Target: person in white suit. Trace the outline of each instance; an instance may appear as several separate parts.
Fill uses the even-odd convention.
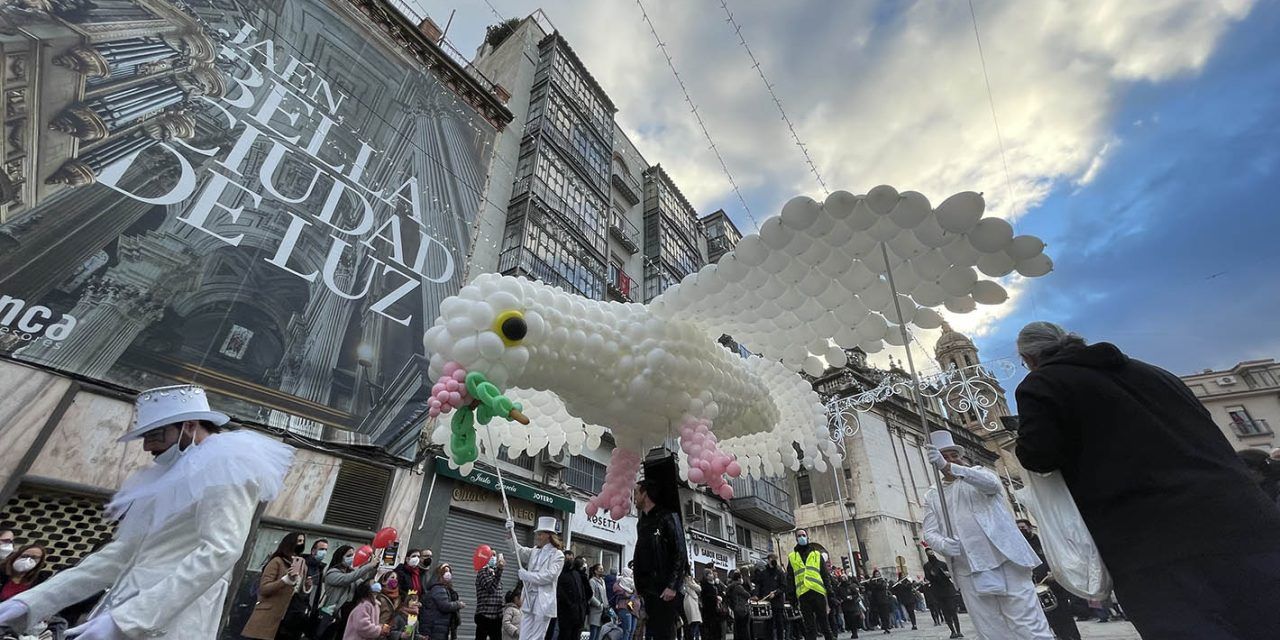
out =
[[[539,518],[535,531],[536,547],[525,547],[513,541],[519,558],[524,567],[518,574],[523,584],[523,601],[519,640],[543,640],[551,621],[557,614],[557,581],[564,564],[563,544],[556,533],[556,518],[544,516]],[[507,520],[508,530],[514,530],[514,522]]]
[[[965,466],[964,450],[954,443],[950,431],[934,431],[930,435],[932,445],[926,447],[930,461],[942,473],[944,493],[952,530],[944,530],[942,510],[936,486],[930,489],[925,497],[924,539],[928,546],[948,558],[968,612],[981,637],[987,640],[1050,640],[1054,638],[1038,600],[1032,578],[1032,569],[1040,564],[1039,557],[1016,527],[999,477],[993,472],[978,466]]]
[[[154,463],[131,475],[107,506],[108,514],[119,521],[115,540],[77,565],[0,605],[0,623],[20,628],[34,625],[72,604],[104,590],[110,590],[89,621],[67,633],[78,640],[118,640],[165,636],[193,640],[212,640],[216,637],[232,570],[241,555],[258,503],[276,497],[294,455],[291,446],[248,431],[223,431],[229,416],[210,410],[203,388],[181,385],[148,390],[138,395],[134,424],[120,441],[143,439],[143,448],[154,456]]]

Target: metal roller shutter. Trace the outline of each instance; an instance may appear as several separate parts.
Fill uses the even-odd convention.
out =
[[[518,569],[516,559],[512,552],[508,534],[501,520],[486,517],[451,508],[440,547],[434,555],[437,562],[446,562],[450,564],[454,578],[454,587],[467,607],[463,610],[459,638],[475,638],[474,618],[476,602],[475,571],[471,562],[475,551],[480,544],[488,544],[497,552],[505,553],[507,565],[503,573],[503,593],[515,587],[518,582]],[[522,545],[532,545],[533,533],[532,527],[517,524],[516,533]]]

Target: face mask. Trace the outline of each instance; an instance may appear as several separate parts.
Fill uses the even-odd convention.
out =
[[[807,536],[799,536],[797,539],[797,543],[801,546],[805,546],[808,545],[808,540]]]
[[[299,555],[303,554],[305,550],[305,545],[303,544],[299,544],[295,546],[295,553]]]
[[[408,559],[408,566],[413,567],[418,567],[420,564],[420,558],[416,556],[413,556]]]
[[[443,580],[446,582],[451,582],[453,576],[451,572],[447,571],[442,575]]]
[[[20,573],[25,573],[33,569],[38,564],[37,560],[30,558],[19,558],[13,565],[15,570]]]
[[[176,443],[160,454],[153,459],[157,465],[168,467],[174,464],[185,454],[185,450],[182,444],[183,439],[186,434],[185,428],[183,428]],[[188,443],[188,449],[191,443]]]
[[[431,557],[427,557],[423,559],[422,563],[421,563],[423,567],[427,567],[431,565],[432,563],[432,559]]]
[[[6,558],[11,555],[14,549],[14,545],[11,543],[0,544],[0,560],[8,559]]]
[[[370,584],[371,590],[375,593],[380,593],[382,590],[382,583],[374,583]]]
[[[343,562],[347,567],[352,567],[354,562],[354,555],[344,557]]]
[[[497,564],[497,560],[496,556],[494,556],[489,559],[486,566],[490,568],[495,567]]]
[[[320,549],[315,552],[315,559],[322,561],[326,557],[327,553],[327,549]]]
[[[398,589],[398,581],[393,579],[387,581],[387,589],[394,591]]]

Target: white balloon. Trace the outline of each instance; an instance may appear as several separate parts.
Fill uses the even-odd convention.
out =
[[[977,224],[982,215],[985,205],[984,199],[980,194],[970,191],[955,194],[943,201],[938,207],[936,211],[937,220],[942,228],[948,231],[959,233],[966,233]]]
[[[867,232],[874,238],[881,241],[886,241],[891,240],[903,232],[902,228],[897,225],[890,219],[886,217],[877,221]]]
[[[917,275],[910,261],[894,268],[893,272],[895,289],[900,293],[905,294],[909,294],[921,283],[921,278]]]
[[[1002,303],[1008,299],[1007,291],[998,283],[986,280],[980,280],[972,286],[972,297],[976,303],[987,305],[993,305]]]
[[[741,261],[745,266],[752,267],[757,267],[763,263],[768,254],[767,248],[758,236],[753,234],[745,237],[737,244],[733,252],[737,259]]]
[[[940,277],[950,267],[951,263],[941,251],[934,249],[917,256],[911,260],[912,266],[921,279],[926,281],[935,280]]]
[[[843,367],[848,363],[847,356],[842,348],[838,347],[830,347],[826,353],[826,359],[829,365],[833,367]]]
[[[816,356],[811,355],[804,360],[803,367],[804,372],[812,377],[817,377],[821,376],[825,369],[820,359]]]
[[[881,216],[887,216],[899,202],[899,195],[897,191],[894,187],[887,185],[881,185],[871,189],[866,195],[865,200],[871,210]]]
[[[972,267],[962,266],[957,265],[948,270],[940,279],[938,282],[946,292],[952,296],[960,296],[968,294],[977,280],[977,275]]]
[[[1018,273],[1026,277],[1038,277],[1048,274],[1053,268],[1053,262],[1046,254],[1040,254],[1028,259],[1020,262],[1016,266]]]
[[[865,199],[860,199],[853,211],[847,220],[850,227],[855,231],[864,231],[870,228],[880,218],[870,207]]]
[[[798,261],[808,265],[815,266],[820,265],[828,257],[833,253],[832,247],[822,242],[813,241],[798,257]]]
[[[918,240],[927,247],[938,248],[947,244],[953,239],[953,235],[943,229],[937,221],[936,217],[929,216],[913,229],[913,233]]]
[[[788,201],[784,206],[781,213],[782,222],[787,226],[798,231],[803,231],[812,226],[822,212],[821,205],[808,196],[797,196]]]
[[[978,269],[984,274],[990,277],[1002,277],[1013,271],[1015,267],[1015,261],[1005,252],[996,252],[982,255],[978,261]]]
[[[863,342],[859,347],[864,353],[871,354],[878,353],[884,349],[883,340],[874,340]]]
[[[1037,237],[1029,235],[1021,235],[1014,238],[1007,250],[1010,257],[1016,262],[1029,259],[1043,252],[1045,245],[1043,241]]]
[[[883,339],[885,343],[894,346],[906,346],[900,328],[896,327],[890,327],[885,333]]]
[[[760,235],[761,239],[767,247],[776,251],[784,249],[794,238],[795,232],[784,225],[779,217],[774,217],[769,219],[761,226]]]
[[[954,241],[941,249],[944,256],[954,265],[971,266],[976,264],[980,254],[977,249],[973,247],[966,237],[957,237]]]
[[[923,244],[911,233],[902,233],[897,236],[888,242],[889,249],[896,255],[904,259],[908,260],[917,256],[930,249]]]
[[[823,243],[835,249],[843,247],[852,237],[854,230],[846,221],[841,220],[833,222],[831,230],[819,238]]]
[[[985,218],[978,222],[976,226],[967,234],[971,244],[978,250],[984,253],[994,253],[1004,250],[1013,240],[1013,228],[1006,220],[999,218]]]
[[[843,248],[844,253],[853,257],[863,258],[879,251],[880,247],[879,241],[868,233],[855,233],[847,244]]]
[[[793,261],[786,254],[779,251],[772,251],[767,257],[759,268],[764,271],[773,274],[780,274]]]
[[[849,217],[859,201],[857,197],[847,191],[839,190],[828,195],[823,204],[823,208],[834,218],[839,220]]]
[[[972,312],[976,307],[975,302],[971,296],[965,295],[951,298],[947,300],[945,304],[947,309],[953,313],[962,314]]]
[[[862,291],[876,279],[876,273],[872,272],[865,264],[859,262],[853,264],[848,272],[838,278],[841,284],[847,288],[852,292],[856,293]]]
[[[846,326],[836,331],[833,338],[838,346],[847,349],[855,348],[862,339],[852,327]]]
[[[934,310],[929,308],[919,307],[916,310],[913,320],[914,324],[923,329],[934,329],[940,327],[942,322],[942,318],[940,314]]]
[[[876,310],[882,310],[892,303],[891,290],[887,283],[879,280],[873,282],[859,294],[859,298],[869,309]]]
[[[799,284],[799,289],[807,295],[814,297],[818,296],[829,288],[833,281],[819,271],[813,270],[804,277]]]
[[[904,229],[913,229],[931,215],[931,206],[926,196],[914,191],[902,192],[899,201],[890,214],[890,218],[900,227]]]
[[[922,281],[920,285],[912,292],[911,297],[920,305],[924,307],[934,307],[944,303],[948,296],[945,290],[938,283],[931,281]]]

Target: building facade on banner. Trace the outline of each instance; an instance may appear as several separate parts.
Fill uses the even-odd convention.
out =
[[[290,530],[339,544],[365,545],[383,525],[411,533],[434,468],[418,447],[427,392],[422,331],[437,315],[439,302],[460,288],[485,195],[495,140],[511,119],[500,88],[466,65],[383,0],[116,0],[93,3],[52,1],[0,5],[0,88],[6,100],[0,150],[0,456],[0,521],[13,524],[21,540],[47,544],[50,568],[70,567],[113,530],[101,508],[123,479],[150,461],[137,444],[116,444],[132,420],[132,401],[139,389],[190,381],[208,388],[212,404],[239,424],[283,438],[299,450],[282,493],[257,519],[235,577],[223,635],[235,638],[254,603],[250,589],[264,560]],[[571,508],[566,500],[537,509]]]
[[[1219,371],[1208,369],[1196,374],[1181,376],[1183,380],[1202,403],[1235,449],[1257,448],[1269,451],[1280,445],[1271,425],[1280,425],[1280,365],[1273,358],[1241,362],[1229,369]]]
[[[933,485],[934,474],[923,447],[930,443],[912,397],[894,394],[863,411],[849,411],[844,416],[850,428],[843,434],[844,464],[820,474],[805,469],[794,475],[796,502],[796,527],[808,529],[811,540],[825,548],[833,565],[867,575],[875,568],[895,576],[900,569],[915,577],[922,574],[924,556],[922,540],[925,492]],[[988,437],[973,417],[967,418],[937,397],[925,397],[929,430],[948,429],[974,463],[992,469],[1002,478],[1008,491],[1021,487],[1020,476],[1006,474],[1001,447]],[[868,364],[864,352],[847,349],[848,365],[830,369],[812,383],[825,402],[875,388],[887,375],[905,378],[909,375],[895,363],[887,371]],[[939,345],[957,345],[948,326]],[[1019,518],[1026,514],[1011,497],[1011,508]],[[1003,397],[993,403],[1005,406]],[[973,365],[978,362],[973,348]]]

